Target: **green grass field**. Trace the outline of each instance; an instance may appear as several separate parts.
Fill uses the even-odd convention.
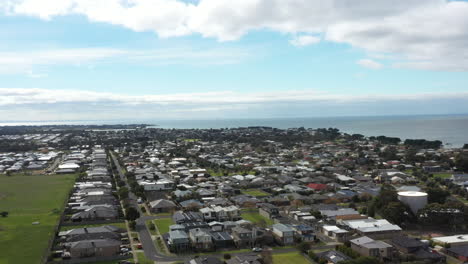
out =
[[[46,254],[48,243],[50,239],[54,236],[54,227],[58,222],[66,200],[75,180],[75,175],[54,175],[32,176],[14,176],[10,177],[2,175],[0,177],[0,211],[5,211],[9,212],[9,216],[5,218],[0,218],[0,264],[21,263],[40,263],[42,257]],[[32,222],[39,222],[39,225],[33,225]]]
[[[289,252],[287,253],[274,254],[272,255],[273,259],[273,264],[309,264],[310,262],[303,256],[298,252]]]
[[[250,195],[256,197],[260,197],[269,196],[270,194],[266,192],[256,189],[248,189],[246,190],[242,190],[242,193],[246,195]]]
[[[146,258],[145,254],[143,253],[145,252],[137,252],[136,255],[137,255],[138,263],[141,264],[154,264],[154,261],[152,261]]]
[[[446,179],[452,177],[453,174],[451,173],[434,173],[433,176],[437,178]]]
[[[243,212],[242,214],[241,212],[241,217],[246,220],[250,221],[257,224],[263,222],[264,220],[267,225],[271,225],[274,224],[274,221],[261,215],[257,212]]]
[[[154,220],[154,222],[158,230],[161,235],[166,233],[169,232],[169,227],[174,224],[173,223],[172,218],[165,218],[161,219],[158,219]]]

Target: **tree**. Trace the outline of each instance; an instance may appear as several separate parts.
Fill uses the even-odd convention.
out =
[[[459,171],[468,172],[468,154],[466,153],[461,153],[456,157],[455,161],[455,165]]]
[[[126,219],[130,221],[133,221],[139,218],[140,217],[140,213],[138,212],[136,208],[132,207],[131,207],[127,209],[126,215]]]
[[[9,213],[6,211],[2,211],[0,214],[2,217],[7,217]]]
[[[136,226],[136,222],[134,221],[129,221],[129,226],[131,230],[135,230]]]
[[[306,242],[302,242],[296,245],[297,249],[301,252],[306,253],[310,250],[311,246],[309,243]]]
[[[231,259],[231,255],[229,253],[225,253],[227,254],[224,254],[223,258],[226,260],[227,260]]]
[[[123,187],[118,190],[118,194],[121,200],[127,199],[129,194],[129,191],[127,187]]]
[[[390,202],[387,206],[383,208],[381,213],[383,218],[384,218],[395,224],[399,225],[406,221],[410,219],[410,217],[409,217],[411,213],[406,206],[402,203],[398,201],[399,202]]]
[[[262,251],[261,256],[262,259],[264,264],[273,264],[273,259],[271,251],[267,250],[263,250],[265,251]]]
[[[434,188],[429,188],[427,192],[428,194],[428,203],[437,203],[441,204],[445,203],[446,200],[449,195],[450,197],[450,193],[446,190],[444,190],[439,187],[432,187]]]

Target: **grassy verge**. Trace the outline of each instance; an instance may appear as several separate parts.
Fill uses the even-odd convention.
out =
[[[0,253],[0,263],[39,263],[41,259],[47,252],[48,243],[54,235],[54,229],[58,222],[66,200],[75,180],[76,175],[43,175],[39,176],[0,176],[0,210],[9,212],[8,218],[0,218]],[[33,226],[32,222],[40,223]]]
[[[145,252],[137,252],[136,255],[137,255],[138,263],[141,264],[154,264],[154,261],[152,261],[146,258],[145,254],[143,253]]]
[[[165,218],[161,219],[158,219],[154,220],[154,222],[156,226],[157,229],[161,235],[166,233],[170,231],[169,230],[170,225],[173,225],[173,222],[171,218]]]

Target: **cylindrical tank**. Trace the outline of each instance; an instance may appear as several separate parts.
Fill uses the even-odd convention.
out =
[[[423,192],[411,191],[404,191],[402,192],[398,192],[398,199],[405,204],[409,206],[413,213],[417,214],[417,211],[423,208],[427,205],[427,197],[428,197],[427,193]]]

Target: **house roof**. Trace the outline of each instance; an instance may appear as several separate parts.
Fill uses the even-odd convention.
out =
[[[150,207],[155,208],[173,208],[177,206],[172,201],[164,199],[158,199],[160,200],[151,201],[150,203]]]

